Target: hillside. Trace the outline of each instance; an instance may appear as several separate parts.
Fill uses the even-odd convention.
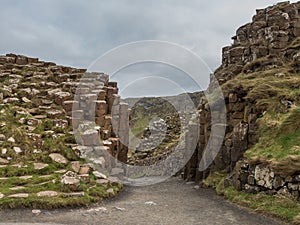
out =
[[[187,104],[183,104],[187,95],[177,95],[179,96],[155,97],[150,97],[138,99],[132,98],[124,99],[125,102],[128,103],[130,108],[131,108],[130,123],[132,133],[137,137],[142,139],[143,144],[135,143],[134,137],[130,140],[131,144],[130,145],[131,149],[129,149],[129,163],[133,165],[147,165],[152,164],[157,161],[161,161],[170,155],[173,151],[174,147],[178,145],[183,126],[187,126],[189,116],[186,115],[187,118],[180,118],[179,111],[189,111],[188,109],[181,109]],[[152,138],[148,138],[151,134],[151,128],[155,128],[155,124],[151,127],[151,121],[159,121],[161,118],[161,123],[156,124],[158,131],[163,129],[164,123],[166,127],[166,135],[160,134],[155,134]],[[201,91],[194,93],[188,93],[189,97],[194,104],[195,109],[199,104],[200,98],[202,95]],[[159,140],[161,136],[165,136],[163,140]],[[190,111],[192,111],[192,107]]]
[[[115,196],[122,187],[121,181],[108,174],[102,174],[92,169],[98,164],[87,160],[81,155],[93,146],[93,141],[90,136],[91,132],[82,130],[82,141],[75,142],[74,134],[77,122],[84,118],[85,112],[81,110],[74,111],[84,101],[78,102],[73,100],[77,85],[81,78],[81,84],[85,86],[85,91],[89,91],[88,77],[85,70],[59,66],[53,63],[40,61],[35,58],[8,54],[0,57],[0,172],[0,208],[30,207],[35,208],[53,208],[71,206],[87,205],[93,202],[101,201],[102,199]],[[109,83],[107,74],[90,74],[99,84],[98,88],[105,89],[97,102],[97,95],[86,95],[86,97],[93,98],[96,105],[107,106],[104,100],[108,100],[116,90],[114,83]],[[116,142],[106,130],[95,131],[103,136],[103,140],[108,139]],[[101,164],[105,163],[105,157],[96,158]],[[105,148],[112,149],[112,142],[107,142]],[[95,90],[96,81],[93,81],[93,90]],[[106,115],[99,115],[98,120]]]

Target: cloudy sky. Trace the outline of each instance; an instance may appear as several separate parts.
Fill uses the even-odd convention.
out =
[[[36,57],[49,61],[53,61],[59,64],[77,67],[88,68],[94,60],[109,50],[125,43],[146,40],[159,40],[173,42],[191,50],[200,56],[212,71],[220,65],[221,47],[231,44],[231,38],[238,27],[250,21],[255,12],[255,8],[262,8],[278,2],[273,0],[229,0],[225,1],[215,0],[206,1],[202,0],[191,0],[187,1],[179,0],[112,0],[108,1],[100,0],[16,0],[1,0],[0,15],[1,34],[0,39],[0,53],[3,54],[11,52]],[[178,92],[175,87],[163,85],[164,80],[171,80],[187,91],[193,91],[197,89],[196,85],[180,70],[164,65],[149,63],[143,65],[131,66],[118,73],[115,77],[126,96],[141,95],[166,95]],[[156,76],[163,76],[161,80],[148,78],[151,74]],[[125,86],[131,86],[130,90],[125,90]],[[134,86],[133,80],[138,80]]]

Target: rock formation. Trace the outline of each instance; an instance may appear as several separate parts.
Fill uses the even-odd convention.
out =
[[[188,180],[203,180],[216,171],[231,174],[225,183],[234,185],[238,190],[245,190],[252,193],[256,193],[260,191],[267,191],[271,193],[277,192],[296,199],[299,199],[299,184],[296,166],[299,159],[294,156],[286,160],[286,164],[292,161],[295,169],[287,174],[275,169],[273,164],[269,161],[264,159],[244,159],[244,152],[259,143],[259,125],[258,121],[270,112],[290,114],[299,103],[299,99],[295,96],[290,95],[291,91],[298,88],[298,84],[291,85],[291,79],[298,79],[300,47],[299,43],[300,31],[300,2],[296,3],[283,2],[264,9],[259,9],[251,22],[239,28],[233,39],[233,45],[223,48],[222,59],[222,65],[215,71],[214,75],[221,86],[224,95],[227,113],[226,135],[219,153],[210,167],[204,171],[199,171],[199,163],[204,156],[211,130],[211,113],[205,96],[201,99],[199,107],[200,119],[200,137],[197,151],[185,169],[184,177]],[[208,93],[213,93],[218,82],[212,82],[209,87]],[[266,124],[267,128],[278,126],[279,121]],[[271,146],[269,151],[273,151]]]
[[[11,54],[0,56],[0,108],[1,112],[0,121],[0,183],[10,188],[8,192],[5,188],[0,190],[2,199],[9,203],[7,199],[16,198],[32,198],[34,202],[36,197],[45,198],[63,198],[67,205],[72,205],[72,201],[67,199],[76,196],[83,197],[77,204],[86,204],[90,201],[95,201],[113,194],[110,189],[114,187],[116,194],[122,185],[116,178],[112,177],[115,163],[108,154],[123,162],[127,161],[127,144],[119,140],[123,133],[128,134],[129,125],[128,116],[129,112],[127,104],[119,102],[117,83],[110,82],[107,75],[100,73],[86,73],[86,70],[60,66],[50,62],[44,62],[34,58]],[[92,169],[100,166],[105,169],[105,176],[99,178],[91,173]],[[96,152],[92,157],[84,158],[89,152]],[[74,138],[74,132],[78,134],[77,143]],[[80,99],[74,99],[76,92]],[[15,178],[25,181],[15,182]],[[20,183],[23,186],[15,186]],[[22,206],[22,200],[18,203]],[[41,208],[43,200],[41,199]],[[52,187],[49,183],[53,183]]]

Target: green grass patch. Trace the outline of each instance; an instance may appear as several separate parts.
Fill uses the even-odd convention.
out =
[[[300,204],[297,202],[285,197],[278,195],[269,195],[263,192],[257,194],[253,194],[247,193],[243,191],[237,191],[233,186],[225,187],[224,184],[224,180],[226,177],[226,175],[221,173],[214,173],[204,180],[204,184],[215,189],[219,195],[223,195],[230,201],[242,206],[247,207],[257,212],[261,212],[266,213],[279,218],[288,222],[292,222],[292,221],[296,222],[300,213]]]

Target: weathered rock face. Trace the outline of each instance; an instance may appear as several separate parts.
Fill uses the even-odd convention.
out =
[[[288,53],[286,48],[296,37],[300,36],[300,15],[299,13],[300,3],[281,2],[274,6],[271,6],[265,9],[259,9],[251,22],[239,28],[233,38],[233,44],[230,46],[224,47],[222,53],[222,65],[216,70],[215,75],[221,84],[225,83],[225,82],[243,71],[247,73],[259,70],[281,66],[287,53]],[[255,61],[260,58],[262,60]]]
[[[222,171],[226,173],[234,172],[235,165],[243,156],[244,152],[258,142],[257,132],[258,128],[257,119],[261,117],[267,108],[263,105],[258,106],[255,98],[248,97],[248,90],[239,85],[226,86],[231,79],[242,73],[246,75],[253,72],[269,70],[273,68],[277,68],[281,66],[285,63],[290,63],[293,71],[297,72],[299,51],[293,47],[293,43],[297,42],[300,35],[300,3],[295,3],[283,2],[265,9],[257,10],[257,14],[253,17],[253,21],[243,26],[238,29],[235,37],[233,37],[234,43],[230,46],[223,48],[222,65],[215,71],[214,75],[217,79],[219,84],[212,79],[212,81],[208,89],[208,93],[212,93],[217,85],[220,85],[223,91],[226,107],[226,119],[227,119],[225,139],[217,156],[211,166],[205,171],[199,171],[199,164],[202,158],[210,136],[212,126],[211,121],[212,113],[206,99],[202,98],[199,105],[200,123],[200,137],[198,147],[195,154],[185,169],[184,177],[188,180],[199,180],[204,179],[211,173],[215,171]],[[256,178],[254,169],[249,179],[258,179],[257,183],[266,188],[270,186],[275,177],[266,177],[270,175],[260,175],[258,167]],[[238,179],[235,186],[245,185],[244,179]],[[217,110],[214,113],[221,116],[225,113]],[[278,77],[285,74],[275,74]]]
[[[272,194],[277,193],[286,197],[291,198],[295,200],[299,200],[300,186],[299,182],[300,180],[298,174],[290,175],[278,173],[269,163],[262,163],[250,165],[247,162],[241,161],[236,165],[233,175],[228,181],[234,185],[237,190],[243,190],[249,193],[257,193],[263,191]]]

